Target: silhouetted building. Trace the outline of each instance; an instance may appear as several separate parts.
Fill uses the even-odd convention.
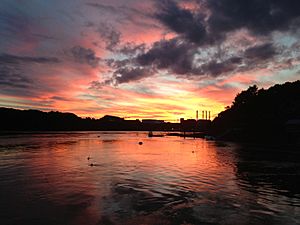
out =
[[[183,131],[196,131],[197,129],[197,121],[194,119],[190,119],[184,120],[183,117],[180,121],[181,129]]]
[[[143,119],[142,122],[144,124],[163,124],[164,122],[164,120],[160,120],[150,119]]]
[[[209,120],[202,119],[197,121],[197,125],[195,126],[197,126],[197,130],[203,132],[209,130],[212,122],[213,121]]]
[[[189,132],[198,131],[203,132],[208,130],[210,128],[211,122],[210,120],[201,119],[197,120],[193,119],[189,119],[185,120],[186,119],[182,118],[180,120],[180,127],[181,131],[191,131]]]

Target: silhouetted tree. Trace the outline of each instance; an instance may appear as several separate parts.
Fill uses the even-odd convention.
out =
[[[258,89],[256,85],[251,86],[246,90],[239,93],[235,98],[231,106],[222,112],[213,120],[211,132],[216,135],[221,136],[227,139],[238,140],[246,140],[250,141],[257,140],[280,140],[285,138],[285,123],[289,120],[296,119],[300,119],[300,80],[292,83],[288,82],[281,85],[276,85],[266,90],[262,89]]]
[[[238,107],[249,102],[250,101],[256,96],[257,96],[258,92],[258,87],[256,85],[252,85],[254,86],[250,86],[246,91],[243,91],[236,96],[233,103],[233,107]]]

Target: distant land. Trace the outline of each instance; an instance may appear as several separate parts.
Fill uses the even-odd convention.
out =
[[[107,115],[99,119],[89,118],[81,118],[72,113],[52,112],[44,112],[36,110],[20,110],[9,108],[0,108],[0,131],[4,132],[9,131],[151,131],[183,131],[183,126],[185,131],[202,131],[219,139],[250,142],[265,141],[269,142],[281,140],[285,142],[295,143],[299,143],[300,109],[300,81],[288,82],[280,85],[278,84],[267,89],[260,89],[255,85],[251,86],[237,95],[234,100],[231,106],[227,106],[210,124],[205,123],[205,129],[200,125],[207,121],[188,120],[184,122],[189,122],[189,128],[180,123],[168,123],[158,120],[127,120],[115,116]]]
[[[37,110],[21,110],[9,108],[0,108],[0,131],[71,131],[133,131],[164,130],[164,131],[171,130],[179,130],[179,123],[166,123],[161,120],[126,120],[117,116],[107,115],[99,119],[87,117],[88,118],[82,118],[72,113],[64,113],[56,111],[44,112]]]

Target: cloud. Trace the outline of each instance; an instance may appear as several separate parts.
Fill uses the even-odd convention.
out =
[[[113,74],[114,79],[118,84],[125,83],[132,81],[136,81],[149,76],[153,75],[153,71],[151,68],[147,67],[138,67],[134,68],[130,67],[122,67],[124,68],[120,68],[114,72],[114,76]]]
[[[24,56],[20,56],[8,54],[5,54],[5,53],[0,55],[0,61],[1,65],[3,63],[5,64],[10,63],[14,64],[23,63],[58,63],[61,61],[57,58],[53,57],[38,57]]]
[[[244,1],[236,0],[201,0],[197,1],[198,7],[195,11],[186,8],[182,8],[176,1],[170,0],[157,1],[157,11],[153,17],[158,20],[170,30],[174,32],[189,41],[200,45],[220,43],[224,41],[228,32],[232,32],[244,28],[256,35],[267,35],[274,31],[287,31],[299,25],[300,21],[300,2],[296,0],[278,1],[279,0],[259,1],[254,1],[248,0]]]
[[[215,77],[229,74],[235,72],[243,71],[252,69],[255,67],[261,67],[265,65],[267,61],[274,57],[278,52],[272,43],[266,43],[250,47],[243,51],[235,53],[235,55],[229,54],[224,58],[211,56],[210,57],[206,56],[205,62],[203,59],[197,59],[197,56],[204,50],[200,48],[196,44],[188,42],[179,38],[175,38],[168,40],[163,40],[156,42],[147,50],[130,59],[114,60],[107,61],[109,66],[114,69],[114,80],[118,83],[123,83],[141,79],[155,73],[160,70],[165,70],[170,73],[188,78],[199,78],[207,76]],[[143,68],[147,70],[152,67],[151,73],[146,76],[142,73],[138,73],[132,74],[132,67],[136,67],[140,69],[137,72]],[[119,77],[116,77],[117,72],[123,75]]]
[[[87,64],[91,66],[92,67],[97,67],[101,59],[100,58],[96,56],[95,52],[91,49],[82,47],[83,46],[75,46],[71,48],[70,53],[74,60],[79,63],[83,64]]]
[[[199,44],[203,43],[206,38],[207,34],[206,28],[204,22],[205,15],[203,15],[200,13],[194,13],[188,9],[180,8],[176,2],[168,0],[164,0],[162,1],[158,1],[157,5],[158,11],[155,15],[156,20],[157,19],[164,25],[172,31],[177,32],[175,33],[182,35],[186,39],[194,43],[198,43]]]
[[[300,16],[300,2],[296,0],[290,0],[280,1],[276,0],[262,1],[256,1],[248,0],[244,1],[236,0],[206,0],[205,2],[211,14],[207,22],[212,34],[218,34],[242,28],[246,28],[252,32],[259,35],[266,35],[273,31],[285,31],[291,28],[292,23]]]
[[[127,59],[118,60],[112,59],[108,59],[106,60],[106,64],[110,67],[114,69],[120,69],[118,68],[129,66],[131,63],[132,65],[132,59],[130,58],[125,58]]]
[[[2,91],[7,88],[20,88],[25,89],[30,87],[34,82],[22,74],[22,73],[19,68],[14,67],[7,65],[2,65],[1,63],[0,68],[0,86],[2,90]]]
[[[23,96],[27,96],[33,94],[32,89],[35,84],[35,80],[30,77],[34,74],[28,74],[28,68],[29,68],[37,64],[51,65],[56,64],[62,62],[58,58],[54,57],[39,57],[23,56],[13,55],[4,53],[0,55],[0,93],[12,94],[17,95]]]
[[[277,52],[273,44],[271,43],[264,43],[266,44],[258,45],[253,47],[247,48],[244,54],[245,58],[255,60],[264,60],[269,59],[276,55],[277,53]]]
[[[143,54],[138,55],[134,61],[139,65],[144,66],[150,66],[154,67],[159,70],[160,69],[165,69],[169,70],[174,73],[179,74],[198,74],[197,68],[193,65],[194,56],[197,51],[197,47],[193,44],[175,38],[170,40],[162,40],[154,43],[152,47],[148,51]]]
[[[183,76],[187,78],[210,76],[215,77],[229,74],[235,72],[251,70],[257,67],[263,67],[277,55],[281,54],[272,41],[271,32],[276,31],[284,32],[291,30],[300,19],[300,2],[293,0],[288,0],[284,2],[275,0],[265,1],[209,0],[201,0],[193,2],[198,6],[191,9],[183,6],[176,1],[170,0],[165,0],[161,1],[156,1],[156,11],[152,16],[169,30],[177,35],[171,39],[163,39],[153,43],[146,51],[146,48],[139,52],[132,50],[133,54],[128,58],[120,60],[112,60],[110,65],[115,71],[114,75],[119,70],[130,72],[132,67],[143,68],[147,69],[151,67],[154,71],[165,70],[172,74]],[[247,30],[253,37],[251,42],[239,49],[235,49],[235,43],[231,43],[231,46],[223,47],[229,44],[227,41],[233,33],[243,29]],[[137,77],[143,78],[145,76],[132,76],[131,73],[123,73],[122,82],[128,82]],[[215,52],[214,56],[208,53],[212,48]],[[218,56],[219,47],[223,56]],[[200,54],[207,55],[199,59]],[[232,52],[227,52],[229,48]]]
[[[104,43],[105,45],[105,49],[113,52],[116,51],[118,46],[121,42],[121,32],[115,29],[112,25],[105,22],[102,22],[98,24],[95,23],[90,21],[86,21],[84,25],[85,27],[89,28],[93,28],[96,33],[100,35],[101,39]],[[112,5],[111,8],[114,8]],[[96,46],[98,45],[97,43]]]
[[[104,4],[98,3],[86,3],[87,6],[88,4],[88,6],[96,8],[102,11],[104,11],[112,13],[118,13],[118,9],[115,7],[111,5]]]
[[[207,76],[217,77],[237,72],[247,71],[257,67],[257,68],[266,66],[269,60],[279,54],[275,47],[272,43],[266,43],[250,47],[243,51],[235,53],[235,55],[229,54],[224,58],[211,56],[207,57],[205,61],[196,57],[201,53],[201,49],[196,44],[185,41],[179,38],[175,38],[170,40],[162,40],[154,43],[151,48],[131,59],[117,60],[111,60],[108,65],[115,69],[114,76],[116,83],[122,83],[129,82],[133,80],[143,79],[143,78],[155,73],[160,70],[165,70],[172,74],[174,74],[188,78],[199,78]],[[144,74],[137,73],[133,76],[130,69],[132,66],[148,70],[152,68],[151,72],[145,77]],[[121,71],[122,76],[116,79],[116,74]]]
[[[108,25],[109,24],[102,23],[98,26],[97,31],[104,40],[106,45],[106,49],[112,51],[114,51],[116,47],[117,47],[120,42],[121,37],[121,33],[120,32],[115,30],[113,27]]]
[[[135,56],[139,54],[144,53],[146,49],[146,45],[143,43],[144,44],[139,44],[137,45],[133,43],[125,43],[124,45],[119,48],[118,52],[125,55],[130,56]]]
[[[105,1],[83,0],[75,1],[66,0],[62,5],[56,1],[20,4],[15,1],[1,1],[0,6],[0,96],[16,98],[48,100],[55,102],[55,107],[64,110],[69,107],[75,110],[81,106],[95,109],[99,106],[121,105],[127,108],[126,102],[136,106],[137,99],[148,98],[139,108],[147,108],[149,101],[158,102],[166,95],[175,100],[169,105],[175,105],[179,102],[186,101],[186,105],[194,106],[201,96],[211,98],[206,104],[212,104],[211,99],[227,101],[242,87],[253,82],[276,82],[294,77],[299,69],[299,51],[295,46],[299,45],[299,26],[300,16],[299,0],[172,0],[153,0],[149,1],[129,0]],[[100,93],[93,99],[81,99],[77,96],[84,93]],[[227,89],[222,86],[216,87],[212,84],[229,81],[233,89]],[[193,97],[197,89],[202,89],[192,102],[187,92]],[[123,94],[125,90],[130,90],[134,95]],[[198,87],[201,82],[207,83],[206,87]],[[109,96],[105,96],[107,90],[111,90]],[[155,94],[159,95],[156,99],[151,100]],[[210,87],[210,92],[204,92]],[[136,92],[140,95],[136,99]]]
[[[212,76],[214,77],[228,73],[232,72],[237,69],[238,65],[242,62],[242,58],[238,57],[233,57],[221,62],[217,62],[216,60],[213,60],[201,66],[201,70],[203,74],[207,74]]]
[[[266,67],[269,60],[275,57],[278,53],[278,52],[272,43],[265,43],[260,45],[256,45],[252,47],[247,48],[244,52],[240,53],[239,55],[230,57],[222,61],[217,61],[213,59],[210,61],[202,65],[201,68],[202,73],[210,75],[214,77],[231,73],[236,72],[242,72],[251,70],[257,68]]]
[[[114,71],[112,77],[101,82],[97,81],[91,81],[89,89],[93,89],[98,90],[103,88],[103,86],[108,85],[112,85],[117,86],[118,84],[127,83],[140,80],[144,78],[152,76],[155,72],[153,68],[149,67],[133,67],[126,66],[118,68]]]
[[[113,67],[113,79],[116,84],[139,80],[154,74],[159,70],[167,70],[173,73],[178,74],[184,75],[189,74],[198,74],[199,72],[198,68],[194,64],[194,56],[197,51],[197,46],[179,39],[173,39],[171,40],[162,40],[154,43],[148,51],[145,51],[143,46],[141,51],[138,47],[138,49],[133,49],[132,52],[141,52],[132,58],[128,58],[121,60],[114,60],[112,59],[107,61],[108,66]],[[131,48],[128,52],[131,53]]]
[[[70,101],[70,99],[64,97],[58,96],[53,96],[49,99],[59,101]]]
[[[33,88],[36,84],[35,80],[34,80],[23,71],[22,66],[21,68],[19,64],[6,64],[0,63],[0,94],[17,96],[21,96],[23,97],[28,96],[32,96],[33,94]]]

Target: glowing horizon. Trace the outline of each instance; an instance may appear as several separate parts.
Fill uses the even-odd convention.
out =
[[[286,4],[272,1],[259,8],[255,2],[245,6],[241,1],[232,0],[230,4],[235,4],[240,11],[234,12],[226,6],[229,0],[221,0],[217,5],[215,0],[172,0],[160,1],[116,0],[110,1],[106,0],[96,1],[90,0],[38,2],[32,0],[24,2],[16,0],[5,1],[0,2],[0,107],[8,107],[20,109],[35,109],[45,111],[71,112],[81,117],[101,118],[105,115],[113,115],[128,119],[159,119],[174,122],[182,118],[194,118],[197,109],[201,119],[201,110],[211,111],[212,119],[227,106],[231,104],[236,94],[250,86],[255,84],[260,88],[267,88],[275,84],[299,79],[300,63],[300,43],[299,32],[300,4],[289,4],[290,0]],[[259,9],[261,17],[253,17],[251,13]]]

